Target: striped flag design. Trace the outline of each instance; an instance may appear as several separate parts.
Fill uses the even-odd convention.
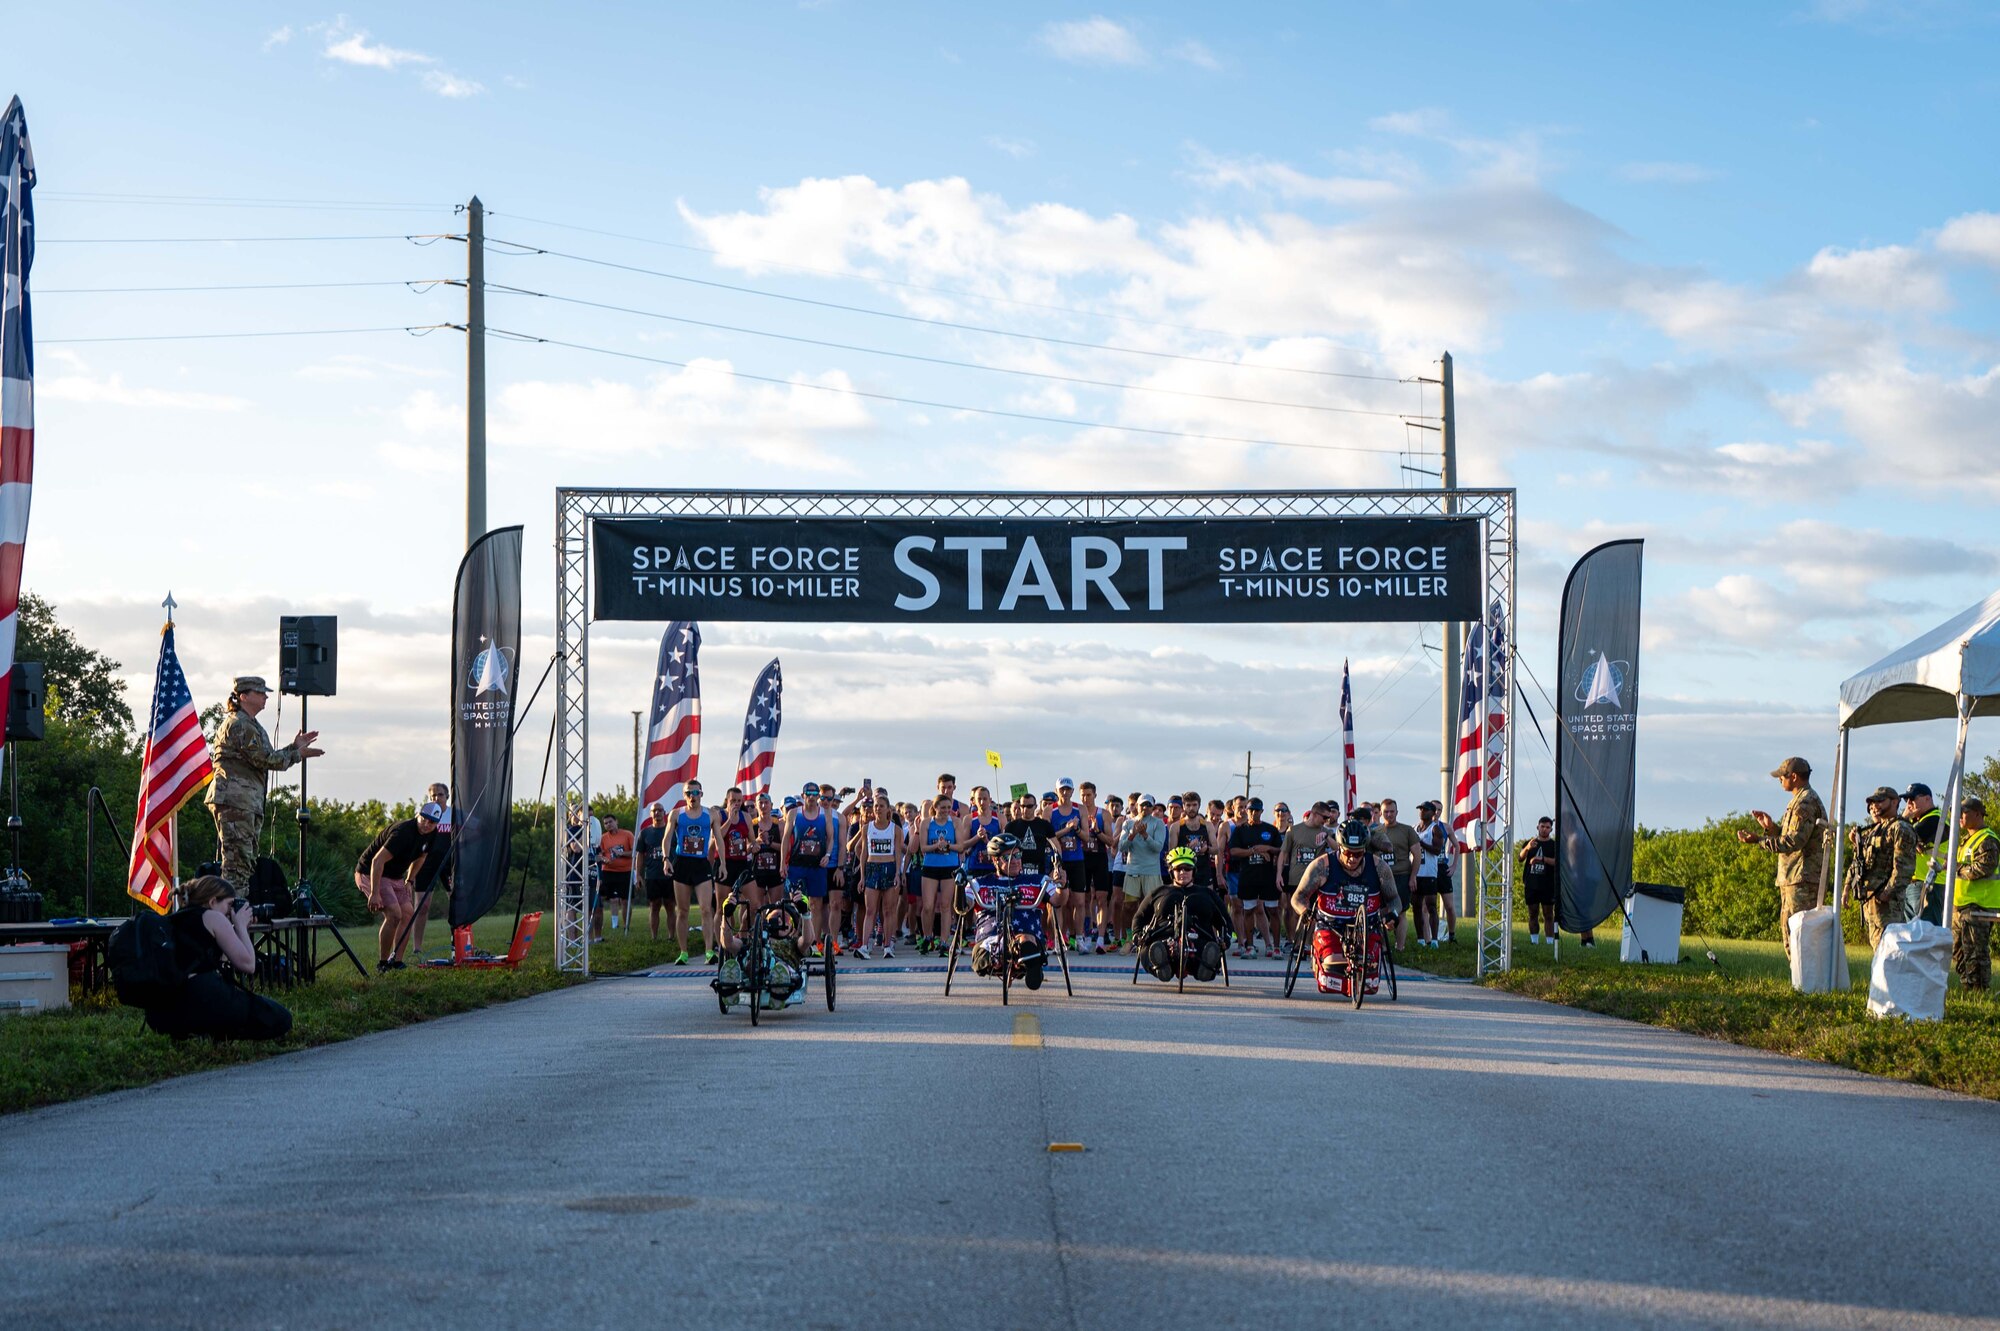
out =
[[[1503,608],[1497,603],[1490,609],[1487,623],[1472,625],[1466,641],[1460,729],[1450,826],[1460,851],[1484,849],[1498,830],[1498,802],[1492,786],[1500,777],[1504,752],[1506,635]]]
[[[22,561],[29,518],[34,446],[33,351],[28,283],[35,243],[32,201],[35,170],[23,109],[18,97],[11,100],[0,120],[0,701],[10,696],[17,637]]]
[[[1343,741],[1343,817],[1358,803],[1358,783],[1353,710],[1349,664],[1344,659],[1339,709]]]
[[[162,914],[168,913],[178,871],[174,815],[214,775],[213,761],[175,650],[174,627],[170,620],[162,632],[162,646],[156,676],[151,719],[144,748],[127,893]]]
[[[742,744],[735,784],[750,798],[771,788],[782,712],[782,678],[779,660],[774,658],[760,674],[753,688],[746,714]]]
[[[662,635],[642,782],[642,807],[657,801],[672,804],[667,792],[698,776],[701,723],[701,709],[698,655],[701,639],[696,621],[671,621]]]

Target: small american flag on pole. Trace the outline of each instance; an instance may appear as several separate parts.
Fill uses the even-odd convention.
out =
[[[171,618],[162,631],[162,647],[157,669],[150,724],[144,748],[127,893],[163,915],[171,909],[171,894],[177,882],[176,813],[214,775],[213,763],[188,686],[176,655]]]
[[[667,793],[685,781],[697,778],[701,735],[701,709],[698,655],[701,639],[697,622],[672,620],[662,634],[642,781],[642,804],[647,806],[656,801],[671,803]]]
[[[1450,830],[1462,852],[1484,849],[1498,828],[1498,802],[1491,787],[1499,780],[1504,753],[1505,709],[1505,656],[1507,649],[1503,608],[1496,602],[1489,612],[1488,622],[1473,624],[1466,639],[1461,717]]]
[[[35,168],[22,105],[17,97],[10,101],[0,121],[0,699],[9,698],[16,647],[22,560],[29,518],[34,448],[33,350],[28,283],[35,243],[32,202]]]
[[[1350,671],[1348,662],[1344,659],[1339,708],[1343,746],[1343,810],[1350,812],[1358,802],[1358,781]]]
[[[753,688],[746,714],[740,759],[735,783],[748,798],[771,789],[782,709],[782,678],[779,660],[774,658],[760,674]]]

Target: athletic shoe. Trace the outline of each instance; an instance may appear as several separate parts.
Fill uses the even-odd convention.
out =
[[[865,945],[857,946],[852,949],[852,954],[856,959],[863,960],[872,960],[869,950]]]
[[[939,953],[947,950],[945,945],[941,942],[938,936],[933,935],[928,938],[928,946],[931,953]]]
[[[1025,966],[1023,979],[1026,986],[1030,991],[1038,990],[1042,986],[1044,975],[1042,962],[1036,961]]]
[[[677,966],[682,966],[688,963],[688,954],[684,951],[679,951],[670,964]]]
[[[1542,936],[1537,932],[1532,932],[1529,936],[1529,942],[1532,944],[1538,944],[1542,942]]]
[[[1274,946],[1267,946],[1265,952],[1265,959],[1276,959],[1279,955],[1278,949]]]
[[[786,997],[785,1006],[798,1006],[804,1003],[803,985],[793,991]]]
[[[882,960],[894,959],[893,944],[884,944],[882,950]]]

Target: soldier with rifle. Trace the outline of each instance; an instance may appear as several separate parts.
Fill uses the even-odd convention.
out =
[[[1860,905],[1866,923],[1871,949],[1879,947],[1885,927],[1914,918],[1910,890],[1917,843],[1912,827],[1896,814],[1899,797],[1893,787],[1881,786],[1866,797],[1870,821],[1849,829],[1850,849],[1854,852],[1846,870],[1845,893]]]

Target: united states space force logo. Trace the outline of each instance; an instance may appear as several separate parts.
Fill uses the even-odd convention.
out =
[[[471,665],[466,686],[472,689],[475,697],[486,694],[511,694],[511,653],[505,648],[489,645],[477,653]]]
[[[1574,698],[1585,710],[1601,706],[1615,712],[1631,711],[1631,663],[1612,660],[1600,652],[1593,652],[1591,660],[1581,670],[1574,689]]]

